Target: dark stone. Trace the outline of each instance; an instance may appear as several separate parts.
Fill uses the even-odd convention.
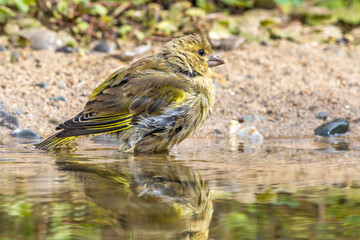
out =
[[[40,82],[42,83],[38,83],[37,86],[44,89],[47,87],[47,83],[45,82]]]
[[[321,125],[314,130],[315,135],[324,136],[329,136],[334,135],[343,134],[347,132],[349,128],[349,123],[346,119],[340,118],[336,119],[335,119],[329,122],[327,122]]]
[[[326,120],[329,115],[329,113],[327,112],[317,112],[315,115],[316,118],[319,119]]]
[[[95,46],[93,50],[96,51],[101,52],[108,53],[114,50],[115,48],[114,44],[108,41],[103,41],[101,42],[100,42]]]
[[[315,106],[309,106],[308,109],[310,111],[314,111],[319,107]]]
[[[59,97],[50,97],[49,100],[52,101],[67,101],[67,98],[62,96],[57,96]]]
[[[210,133],[214,135],[223,135],[223,133],[220,129],[216,129],[210,132]]]
[[[79,51],[77,50],[79,49],[68,46],[63,46],[61,47],[56,49],[56,52],[60,52],[69,54],[71,53],[75,53]]]
[[[134,52],[130,51],[126,51],[120,54],[114,54],[111,56],[122,61],[126,62],[130,61],[134,58],[135,54]]]
[[[7,128],[12,130],[16,129],[20,127],[18,120],[16,117],[12,116],[9,115],[0,122],[0,126],[7,127]]]
[[[336,39],[336,43],[340,45],[348,45],[350,42],[350,40],[344,36],[344,37]]]
[[[266,41],[262,41],[259,43],[263,46],[267,46],[267,47],[272,45],[268,42]]]
[[[242,77],[241,80],[248,80],[252,78],[252,76],[250,75],[246,75]]]
[[[16,138],[31,139],[41,139],[41,136],[35,132],[31,130],[27,129],[21,129],[19,128],[11,132],[11,136]]]
[[[59,123],[60,122],[56,119],[51,119],[48,121],[52,124],[54,124],[58,125]]]
[[[5,118],[11,115],[6,111],[0,111],[0,118]]]

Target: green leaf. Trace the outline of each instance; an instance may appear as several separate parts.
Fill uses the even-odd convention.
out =
[[[145,37],[145,33],[142,32],[138,30],[136,30],[135,33],[136,38],[140,41],[144,39]]]
[[[0,6],[0,14],[2,14],[8,16],[15,16],[15,13],[9,8],[5,6]]]
[[[350,8],[346,8],[335,10],[335,16],[336,14],[339,18],[341,20],[346,23],[354,25],[358,25],[360,22],[360,3],[356,4],[355,4]]]
[[[62,0],[58,2],[56,7],[58,12],[66,16],[67,16],[68,12],[68,6],[67,2],[68,1]]]
[[[119,27],[118,31],[119,35],[124,36],[132,30],[132,26],[128,25],[124,25],[120,27]]]
[[[9,17],[11,17],[15,15],[15,13],[9,8],[5,6],[0,6],[0,23],[5,23]]]
[[[276,4],[277,3],[281,5],[284,4],[288,5],[287,4],[299,5],[304,1],[302,0],[276,0]]]
[[[345,1],[341,0],[316,0],[315,3],[316,6],[321,6],[326,7],[330,9],[338,9],[346,7],[346,5]]]
[[[197,17],[201,18],[205,16],[206,14],[204,10],[200,8],[192,7],[193,8],[188,8],[190,9],[186,10],[185,14],[189,16]]]
[[[102,5],[98,3],[97,3],[93,5],[90,10],[90,14],[95,15],[104,16],[108,14],[108,12],[107,8]]]
[[[220,0],[224,3],[231,6],[240,7],[248,7],[248,8],[253,6],[254,2],[255,1],[249,0]]]
[[[77,27],[79,30],[84,32],[85,31],[89,28],[89,23],[84,21],[80,18],[78,18],[76,19]]]
[[[148,0],[133,0],[132,3],[136,5],[136,6],[147,3],[148,2],[150,1]]]
[[[23,0],[24,4],[30,5],[35,4],[36,0]]]
[[[165,21],[161,21],[157,26],[158,30],[167,34],[170,34],[177,31],[178,29],[178,28],[174,23],[170,21],[164,20]]]
[[[29,5],[28,5],[22,0],[15,0],[14,3],[14,4],[19,11],[25,13],[29,12]]]
[[[89,23],[83,21],[77,24],[77,25],[80,30],[83,31],[87,30],[89,27]]]

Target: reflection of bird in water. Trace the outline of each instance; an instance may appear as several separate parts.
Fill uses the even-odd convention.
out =
[[[59,161],[60,169],[71,171],[84,185],[85,193],[99,209],[102,213],[106,215],[111,225],[124,234],[130,234],[135,239],[206,239],[212,214],[212,204],[209,191],[198,173],[194,173],[192,169],[174,162],[169,162],[160,156],[156,157],[136,157],[134,160],[100,164],[98,162],[92,164],[78,157],[64,161]]]
[[[225,63],[222,59],[213,54],[209,42],[198,35],[191,35],[174,39],[166,44],[158,54],[141,59],[127,67],[119,69],[94,90],[83,110],[77,115],[61,124],[56,129],[61,131],[37,145],[37,148],[49,150],[62,147],[82,135],[101,134],[110,134],[120,136],[120,151],[153,152],[169,151],[174,145],[179,143],[192,133],[201,125],[210,113],[214,100],[214,88],[211,76],[211,68]]]

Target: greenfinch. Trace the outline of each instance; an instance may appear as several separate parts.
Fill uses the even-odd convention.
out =
[[[179,38],[175,38],[165,44],[159,53],[140,59],[129,66],[116,71],[97,87],[92,93],[83,110],[74,117],[58,125],[56,129],[60,131],[37,145],[35,148],[49,150],[62,147],[82,135],[99,134],[110,134],[118,136],[120,143],[119,151],[140,152],[147,152],[145,153],[168,151],[175,145],[180,143],[200,126],[211,112],[214,100],[214,86],[211,77],[211,68],[225,63],[221,58],[212,53],[211,45],[207,40],[197,35],[189,35]]]

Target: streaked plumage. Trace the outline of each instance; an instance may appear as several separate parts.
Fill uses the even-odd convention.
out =
[[[212,81],[210,68],[224,63],[220,58],[212,54],[211,47],[208,41],[197,35],[190,35],[174,39],[166,44],[158,54],[146,57],[124,68],[120,68],[94,90],[82,112],[73,118],[59,125],[56,129],[61,131],[36,146],[40,149],[52,149],[62,147],[81,135],[108,133],[120,136],[120,151],[153,152],[168,151],[174,145],[179,143],[201,125],[211,111],[214,95],[214,87]]]

